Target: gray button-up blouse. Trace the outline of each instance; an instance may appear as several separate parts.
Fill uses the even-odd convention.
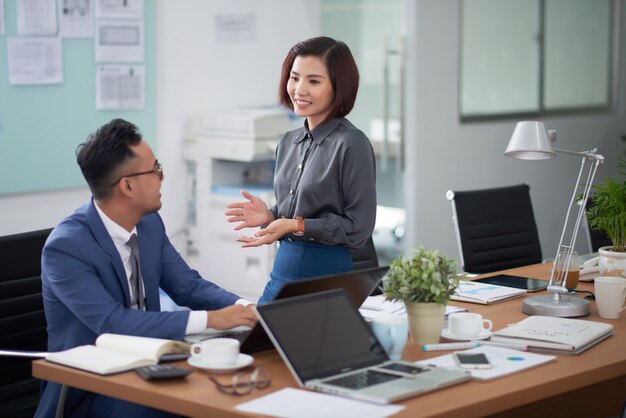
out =
[[[276,165],[274,183],[277,204],[270,209],[276,218],[301,216],[305,222],[305,235],[300,237],[289,235],[293,240],[307,240],[329,245],[338,245],[354,248],[360,247],[373,232],[376,215],[375,160],[372,146],[366,135],[345,118],[330,120],[316,127],[309,133],[306,121],[304,127],[286,133],[278,145],[276,151]]]

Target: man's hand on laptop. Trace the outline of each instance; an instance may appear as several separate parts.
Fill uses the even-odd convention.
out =
[[[222,309],[207,312],[207,328],[211,328],[219,330],[224,330],[236,327],[237,326],[243,325],[251,327],[258,321],[252,308],[253,304],[246,307],[241,305],[233,305]]]

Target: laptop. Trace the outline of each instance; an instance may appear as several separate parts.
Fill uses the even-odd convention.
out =
[[[294,281],[285,284],[278,293],[274,300],[278,300],[322,291],[341,288],[346,290],[356,305],[360,306],[377,287],[388,270],[390,266],[382,266],[314,278]],[[239,327],[225,331],[219,331],[209,330],[205,333],[192,334],[185,337],[186,341],[192,343],[218,337],[239,339],[241,343],[240,349],[242,353],[251,353],[274,348],[272,342],[261,325],[257,323],[253,328]]]
[[[348,295],[343,288],[276,301],[255,307],[260,322],[268,334],[299,385],[317,391],[379,403],[389,403],[467,381],[470,377],[469,373],[399,361],[392,362]]]

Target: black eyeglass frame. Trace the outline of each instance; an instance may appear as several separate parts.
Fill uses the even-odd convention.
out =
[[[123,179],[127,177],[132,177],[144,175],[149,174],[156,174],[159,180],[162,180],[164,175],[163,171],[163,167],[161,163],[157,160],[153,169],[148,171],[143,172],[133,173],[121,176],[118,180],[110,185],[110,187],[114,187],[116,185]]]
[[[213,377],[209,375],[209,379],[215,384],[217,389],[224,394],[236,396],[244,396],[252,392],[253,388],[264,389],[270,386],[271,380],[269,373],[264,369],[257,367],[250,373],[240,372],[233,375],[231,384],[223,384]]]

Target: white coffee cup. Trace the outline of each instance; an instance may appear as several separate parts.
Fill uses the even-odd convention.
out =
[[[462,313],[458,313],[450,314],[448,318],[448,330],[452,335],[470,338],[473,337],[477,337],[483,332],[492,330],[492,323],[489,319],[484,319],[480,314],[464,312]]]
[[[619,318],[620,312],[626,308],[624,307],[626,294],[626,279],[615,277],[605,276],[607,277],[597,277],[594,281],[594,289],[597,308],[600,317],[607,319],[615,319]]]
[[[191,355],[194,360],[205,365],[216,366],[230,366],[235,364],[239,355],[240,343],[237,339],[229,338],[212,338],[199,343],[192,344],[191,349]]]

